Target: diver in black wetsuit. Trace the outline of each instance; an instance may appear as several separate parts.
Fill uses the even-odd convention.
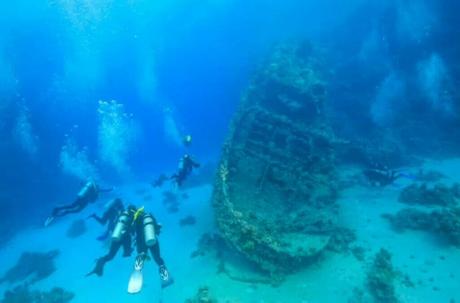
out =
[[[101,217],[93,213],[87,218],[92,218],[102,225],[106,225],[107,223],[107,228],[105,233],[97,238],[98,240],[102,241],[106,239],[113,231],[117,222],[118,217],[124,211],[124,206],[122,200],[117,198],[112,200],[106,210]]]
[[[368,180],[372,186],[377,186],[384,187],[392,184],[399,178],[403,176],[403,175],[393,170],[391,170],[385,167],[381,168],[379,167],[375,167],[377,168],[372,168],[363,170],[363,174]]]
[[[93,203],[98,199],[99,193],[104,192],[109,192],[113,190],[113,188],[107,189],[100,189],[96,183],[92,181],[88,181],[84,186],[79,192],[75,201],[68,205],[60,206],[56,207],[52,210],[52,214],[48,217],[45,223],[45,226],[48,226],[54,219],[58,217],[62,217],[73,213],[77,213],[83,210],[88,204]]]
[[[199,168],[200,164],[198,162],[194,161],[190,155],[186,154],[180,159],[180,160],[177,173],[172,176],[171,175],[171,179],[175,181],[178,187],[180,187],[188,176],[190,175],[194,168]]]
[[[123,257],[131,256],[132,250],[132,236],[135,237],[138,256],[136,258],[136,266],[142,267],[148,252],[150,250],[152,256],[159,268],[160,279],[163,287],[170,285],[173,281],[169,274],[164,261],[161,257],[159,243],[157,237],[160,233],[161,225],[159,225],[151,214],[145,213],[143,207],[138,209],[131,205],[119,217],[112,235],[112,242],[108,254],[102,257],[97,260],[95,268],[85,276],[93,275],[102,276],[105,263],[113,259],[121,247],[123,247]]]

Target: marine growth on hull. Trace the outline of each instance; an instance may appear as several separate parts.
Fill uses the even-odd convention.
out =
[[[285,273],[300,269],[314,262],[328,246],[334,234],[338,230],[337,215],[334,155],[333,145],[335,140],[323,110],[326,98],[325,87],[312,47],[307,43],[278,45],[268,59],[255,74],[232,121],[228,137],[224,145],[219,169],[214,186],[213,201],[218,227],[227,243],[264,270],[273,273]]]

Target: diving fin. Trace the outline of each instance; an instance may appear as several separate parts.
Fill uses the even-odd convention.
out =
[[[162,265],[159,269],[161,284],[161,288],[165,288],[169,286],[174,283],[174,279],[170,276],[169,272],[165,266],[166,265]]]
[[[142,290],[143,280],[143,274],[141,270],[134,270],[130,277],[130,279],[128,285],[128,293],[132,294],[136,294],[140,292]]]
[[[142,271],[145,257],[143,255],[139,255],[136,259],[134,267],[134,270],[131,275],[129,281],[128,286],[128,290],[127,288],[128,293],[133,294],[139,293],[142,289],[143,283],[143,275]]]
[[[44,224],[44,227],[47,227],[54,221],[55,217],[53,216],[51,216],[47,218]]]

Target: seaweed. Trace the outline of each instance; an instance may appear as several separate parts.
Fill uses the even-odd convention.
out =
[[[376,303],[395,303],[399,301],[396,296],[394,286],[396,276],[397,278],[397,273],[393,267],[391,258],[391,254],[385,249],[381,249],[376,255],[374,259],[373,263],[370,269],[367,274],[367,286]]]
[[[74,294],[59,287],[56,287],[51,290],[46,292],[40,291],[31,291],[28,287],[24,285],[20,285],[12,290],[5,292],[4,297],[0,302],[1,303],[65,303],[70,302],[74,298]]]
[[[0,284],[2,282],[16,283],[15,282],[23,281],[30,277],[30,281],[27,281],[31,284],[46,278],[52,274],[56,269],[54,262],[55,256],[56,258],[60,252],[57,250],[52,250],[46,253],[34,252],[23,252],[16,264],[6,272],[0,280]]]
[[[66,233],[67,237],[74,239],[75,238],[79,237],[85,233],[86,233],[87,230],[85,221],[80,219],[81,220],[78,220],[74,221],[68,229]]]

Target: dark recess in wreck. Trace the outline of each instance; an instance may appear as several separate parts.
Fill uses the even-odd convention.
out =
[[[226,242],[264,270],[273,273],[290,273],[316,261],[329,244],[331,239],[340,228],[337,223],[337,192],[334,145],[338,142],[331,129],[325,115],[326,88],[320,74],[320,61],[315,57],[313,48],[308,42],[294,44],[283,44],[276,47],[270,57],[259,69],[248,88],[233,119],[227,139],[223,147],[221,160],[215,182],[212,200],[218,226]]]

